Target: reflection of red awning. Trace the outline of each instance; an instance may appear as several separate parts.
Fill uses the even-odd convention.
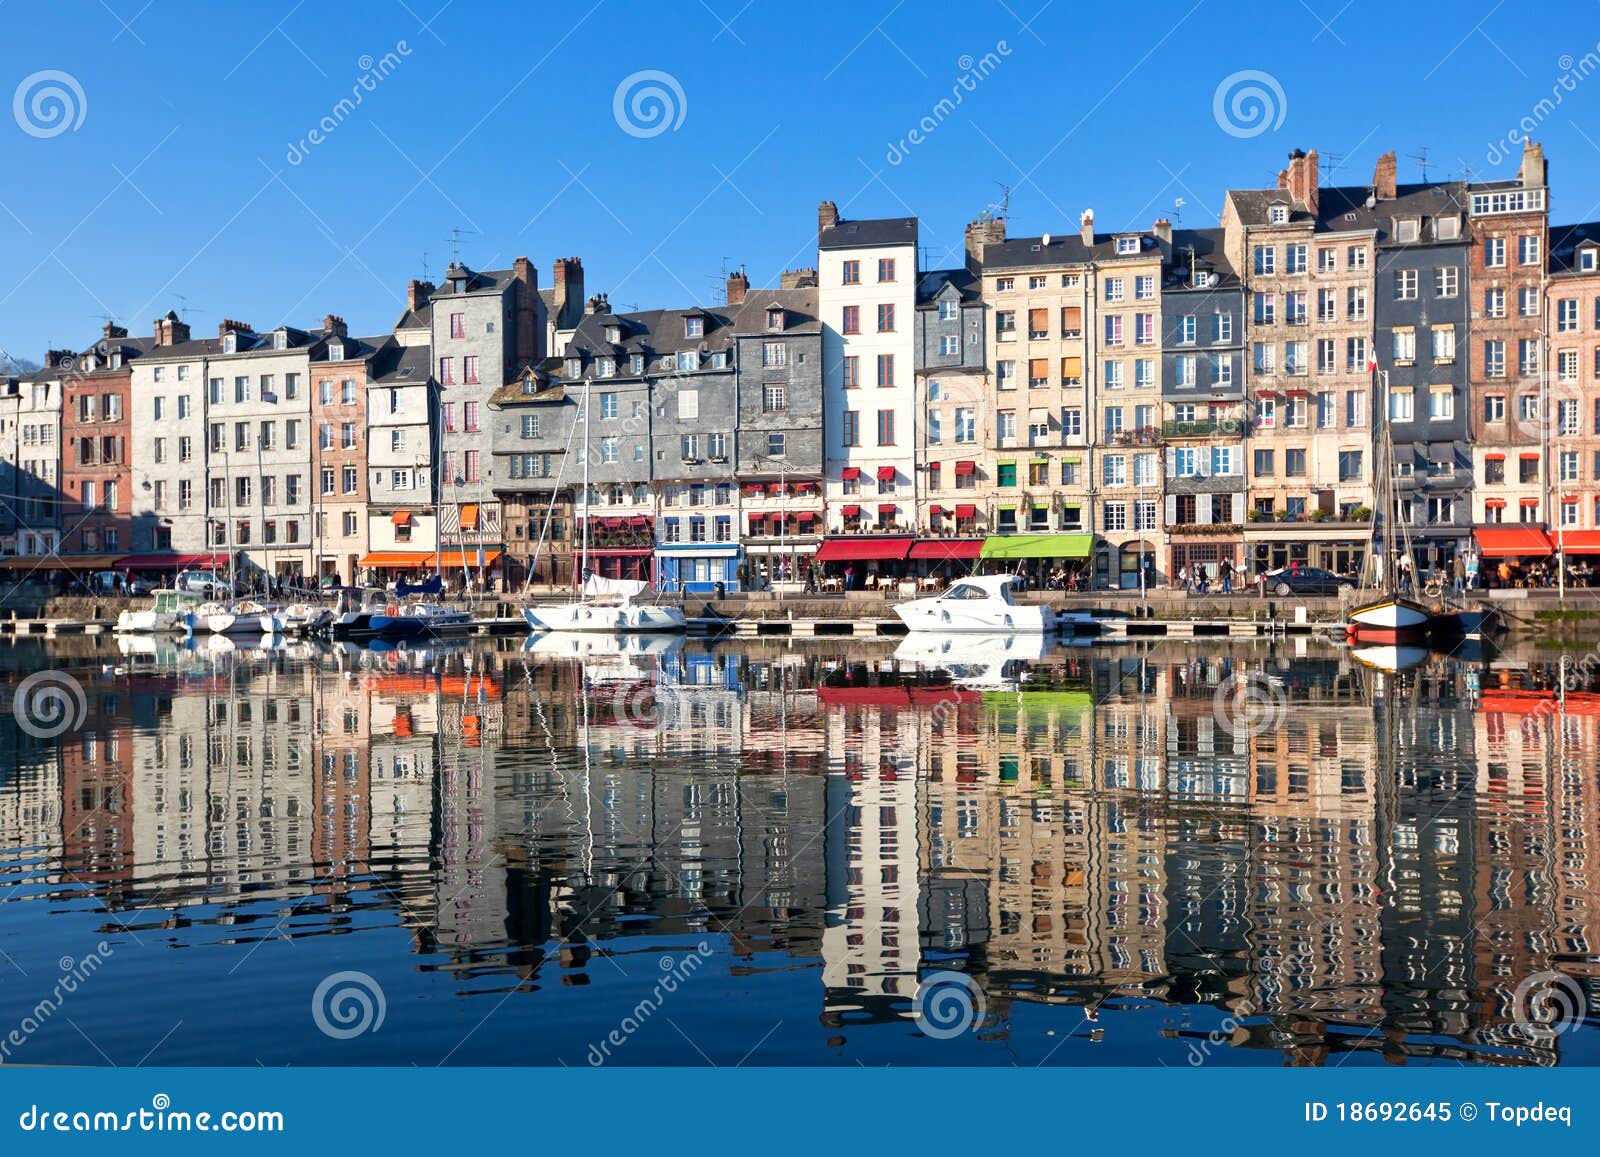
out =
[[[956,461],[954,473],[958,476],[969,476],[975,474],[975,461]]]
[[[897,469],[893,466],[880,466],[877,471],[876,476],[880,481],[893,481],[897,475]]]
[[[884,561],[904,561],[914,540],[909,536],[860,535],[826,539],[815,554],[818,562],[875,560]]]
[[[1600,530],[1568,530],[1552,536],[1559,547],[1569,554],[1600,554]]]
[[[623,528],[625,524],[623,519],[619,517],[609,517],[604,520],[605,526],[610,529],[618,529]]]
[[[1482,556],[1488,558],[1545,557],[1552,552],[1552,544],[1544,531],[1535,527],[1503,527],[1481,528],[1473,531]]]
[[[841,507],[841,514],[845,517],[852,517],[859,516],[861,509],[860,505],[848,504]]]
[[[971,518],[976,516],[976,509],[975,505],[965,504],[958,504],[955,508],[955,518]]]
[[[819,701],[825,705],[896,707],[931,706],[941,703],[959,704],[981,702],[981,692],[953,686],[925,686],[887,685],[889,686],[819,687],[817,691]]]
[[[974,560],[980,557],[980,553],[983,543],[983,539],[933,539],[920,540],[913,544],[909,554],[910,559],[957,560]]]
[[[844,467],[841,472],[841,479],[847,481],[859,479],[861,471],[859,467]]]
[[[634,528],[648,528],[651,524],[651,519],[644,516],[632,516],[628,521],[630,526]]]

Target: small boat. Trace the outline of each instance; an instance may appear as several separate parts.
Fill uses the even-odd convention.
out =
[[[387,604],[380,613],[371,614],[367,628],[375,639],[410,639],[432,637],[445,634],[464,634],[472,628],[472,617],[469,611],[436,604],[419,603]]]
[[[911,631],[1043,634],[1057,628],[1055,613],[1046,606],[1016,604],[1012,596],[1015,577],[1011,575],[972,576],[958,580],[947,590],[936,596],[912,600],[895,606],[895,612]]]
[[[262,620],[275,615],[283,608],[278,604],[248,599],[221,605],[203,616],[204,627],[213,634],[257,634],[263,632]]]
[[[159,589],[154,592],[152,607],[140,610],[126,610],[120,613],[113,631],[123,634],[181,633],[187,629],[188,616],[204,602],[202,596],[196,593],[171,589]]]
[[[1433,618],[1432,612],[1419,601],[1396,594],[1387,594],[1350,610],[1348,633],[1352,639],[1363,642],[1380,643],[1397,643],[1417,641],[1426,635]]]
[[[687,620],[680,608],[634,602],[635,598],[647,589],[647,584],[637,580],[609,579],[592,575],[584,585],[583,598],[574,601],[528,605],[521,612],[530,629],[536,632],[596,632],[612,634],[680,632],[686,630]]]
[[[357,595],[353,592],[347,592],[341,596],[336,614],[330,626],[330,634],[335,639],[345,639],[369,637],[371,633],[371,620],[373,616],[385,614],[389,603],[386,592],[378,588],[365,588]]]
[[[314,632],[328,625],[334,619],[330,609],[317,604],[300,602],[291,604],[263,613],[259,618],[262,633],[272,635],[299,635]]]

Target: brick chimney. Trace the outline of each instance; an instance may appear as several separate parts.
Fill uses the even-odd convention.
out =
[[[739,270],[728,276],[726,286],[726,303],[731,306],[742,305],[745,301],[750,286],[743,265]]]
[[[325,316],[322,322],[322,327],[324,331],[343,337],[348,336],[347,326],[343,318],[336,315],[329,314]]]
[[[984,216],[968,224],[965,230],[965,248],[968,265],[974,267],[981,265],[986,247],[1006,241],[1006,225],[1003,217]]]
[[[518,256],[512,263],[512,275],[517,284],[514,307],[514,361],[520,365],[534,360],[539,354],[539,337],[536,322],[537,271],[526,256]]]
[[[408,283],[407,292],[407,307],[409,311],[414,313],[427,303],[436,288],[432,282],[413,279]]]
[[[60,368],[64,366],[69,367],[76,364],[77,355],[75,351],[69,350],[53,350],[47,350],[44,361],[45,368],[50,369]]]
[[[819,203],[818,212],[818,228],[819,234],[824,230],[837,225],[839,221],[839,215],[836,203],[828,200],[824,200]]]
[[[1373,193],[1378,200],[1394,199],[1397,195],[1397,160],[1395,152],[1391,150],[1380,156],[1375,167],[1373,179]]]
[[[1287,171],[1287,189],[1295,200],[1303,203],[1313,215],[1317,212],[1319,199],[1318,154],[1314,149],[1308,153],[1296,148],[1289,156],[1289,167]]]
[[[580,317],[584,298],[584,274],[581,259],[577,257],[555,258],[553,265],[553,291],[555,303],[551,320],[556,329],[570,329],[575,327]]]
[[[128,337],[128,330],[124,327],[119,327],[113,322],[107,321],[103,327],[103,338],[107,340],[122,339]]]
[[[1547,181],[1547,168],[1542,146],[1530,140],[1525,143],[1518,175],[1519,182],[1524,188],[1544,187]]]
[[[1154,223],[1152,231],[1160,243],[1170,247],[1172,240],[1172,225],[1170,220],[1165,218],[1157,218]]]
[[[1094,213],[1092,208],[1083,210],[1080,220],[1080,236],[1082,243],[1086,246],[1092,246],[1094,242]]]
[[[156,320],[154,330],[156,346],[169,346],[190,341],[190,329],[173,311],[169,311],[165,316]]]
[[[601,293],[589,298],[585,311],[587,315],[605,314],[610,312],[607,294]]]
[[[246,334],[254,333],[251,327],[248,323],[225,318],[218,326],[218,337],[224,336],[230,332],[236,332]]]
[[[807,267],[782,272],[779,279],[780,289],[790,289],[816,288],[818,284],[817,269]]]

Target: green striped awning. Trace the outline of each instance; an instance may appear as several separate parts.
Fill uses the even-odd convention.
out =
[[[1011,560],[1044,558],[1087,559],[1092,555],[1094,534],[1078,534],[1030,535],[1005,535],[988,537],[982,545],[979,557],[983,559]]]

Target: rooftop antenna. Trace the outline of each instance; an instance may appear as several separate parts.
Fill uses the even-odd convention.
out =
[[[1421,174],[1422,183],[1426,184],[1428,180],[1427,174],[1428,166],[1428,146],[1420,146],[1417,152],[1407,155],[1417,163]]]
[[[1347,154],[1341,153],[1327,152],[1319,154],[1319,158],[1324,158],[1330,162],[1321,172],[1324,179],[1324,187],[1331,187],[1333,174],[1343,163],[1347,158]]]
[[[1009,203],[1011,191],[1011,185],[996,180],[994,183],[1000,186],[1002,193],[1001,201],[997,207],[1001,218],[1009,221]]]
[[[187,321],[188,315],[192,312],[205,312],[205,310],[199,307],[193,307],[189,305],[189,300],[186,295],[180,294],[175,295],[179,303],[179,310],[180,320]]]
[[[477,235],[479,231],[472,229],[464,229],[459,226],[452,228],[449,240],[451,245],[452,264],[458,264],[461,239],[463,235]]]
[[[724,306],[728,304],[727,297],[728,257],[724,256],[720,259],[720,274],[713,277],[708,277],[708,280],[714,280],[713,299],[716,303]]]
[[[422,280],[426,281],[430,280],[428,253],[424,250],[421,260]]]
[[[1182,217],[1182,210],[1186,204],[1186,198],[1180,197],[1175,198],[1173,205],[1173,213],[1174,223],[1181,225]]]

